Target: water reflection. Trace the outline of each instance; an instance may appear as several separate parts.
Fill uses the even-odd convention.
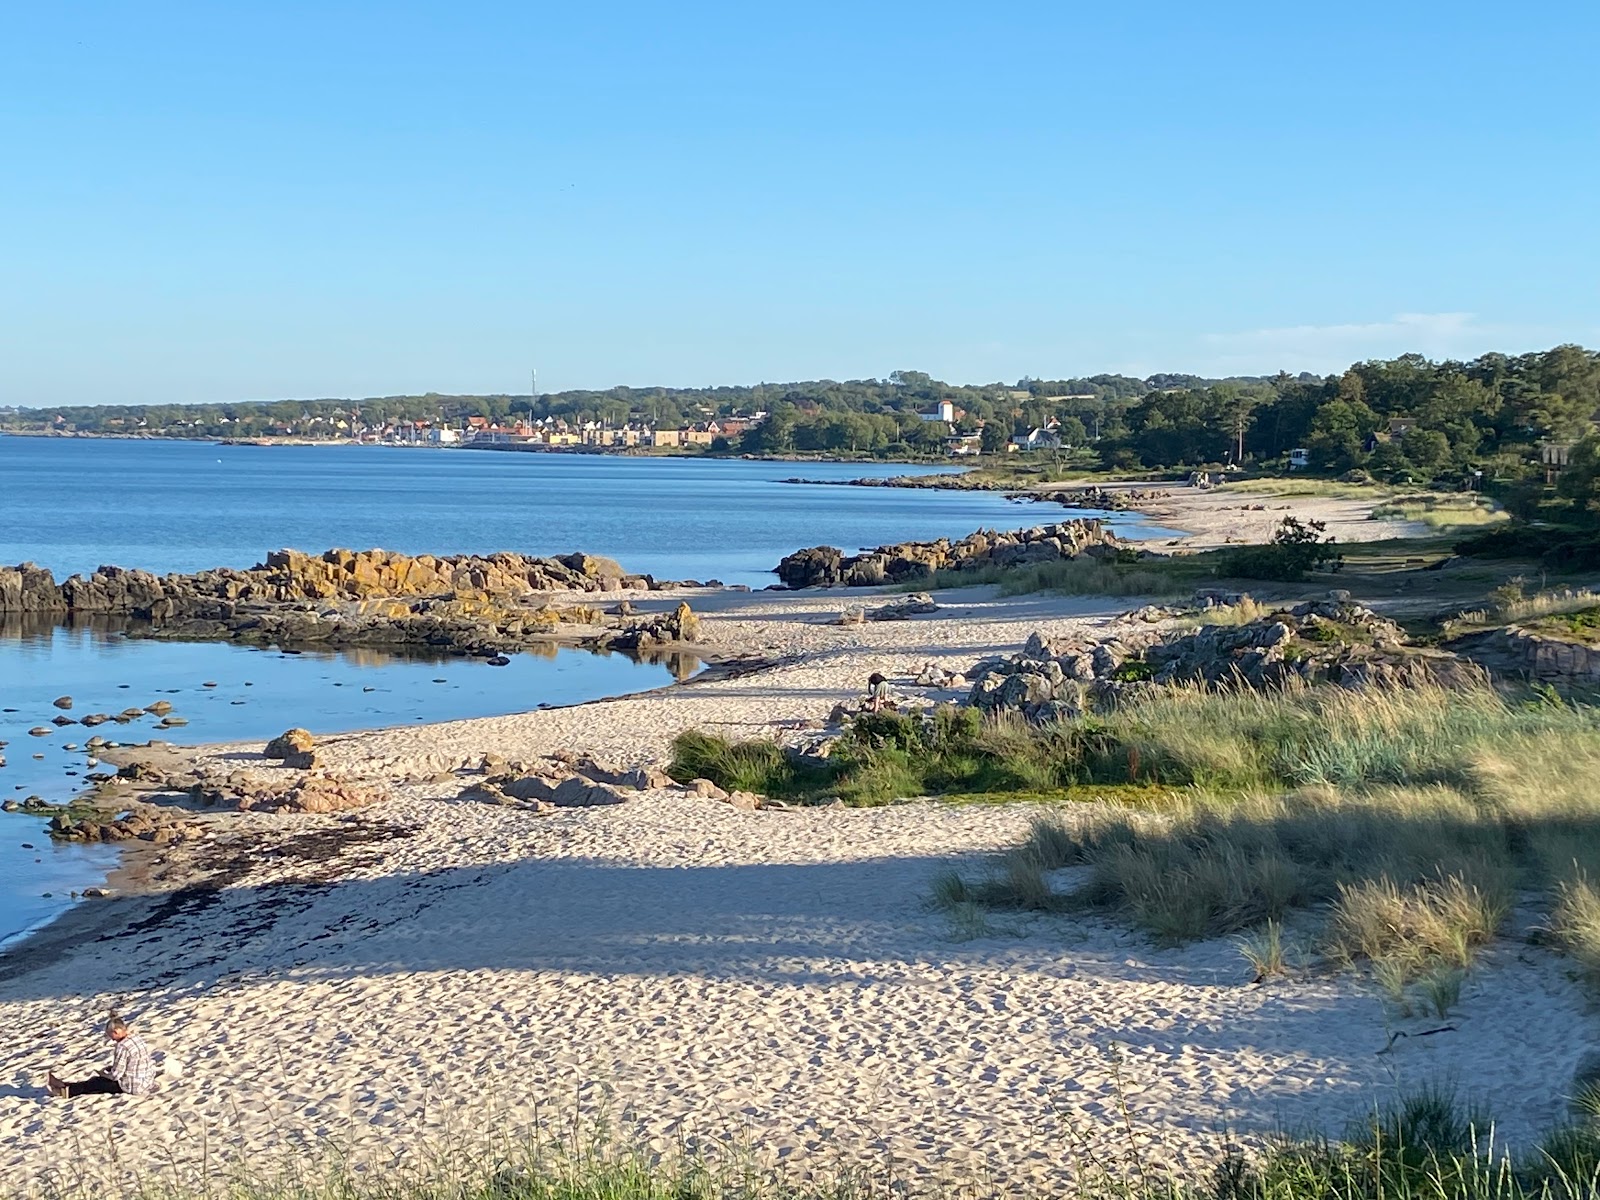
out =
[[[91,640],[108,654],[128,644],[153,642],[170,645],[221,645],[252,649],[264,648],[229,642],[179,643],[144,637],[156,628],[152,623],[122,615],[75,613],[0,613],[0,643],[11,643],[15,650],[25,653],[30,649],[47,653],[59,635],[77,634]],[[399,663],[446,664],[463,660],[463,656],[429,646],[333,646],[323,642],[287,642],[267,649],[315,660],[337,660],[356,669],[379,669]],[[701,660],[690,652],[649,650],[631,656],[619,651],[596,650],[584,652],[602,656],[616,655],[636,661],[665,667],[676,681],[685,681],[701,669]],[[553,642],[530,643],[519,650],[518,655],[553,662],[574,649]]]

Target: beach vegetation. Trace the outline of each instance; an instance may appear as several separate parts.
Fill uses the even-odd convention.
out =
[[[1545,937],[1600,980],[1600,807],[1590,781],[1600,777],[1600,711],[1546,692],[1513,693],[1482,684],[1359,690],[1298,685],[1270,691],[1159,688],[1120,707],[1040,727],[949,705],[920,714],[881,713],[860,717],[821,765],[800,775],[778,747],[681,738],[675,771],[802,801],[838,798],[854,805],[938,795],[1023,798],[1048,805],[1022,842],[983,868],[940,877],[935,902],[1034,913],[1098,910],[1129,922],[1163,945],[1232,934],[1257,974],[1281,969],[1283,924],[1298,911],[1316,927],[1306,946],[1330,962],[1368,970],[1398,1006],[1438,1012],[1458,1004],[1463,975],[1502,929],[1514,904],[1526,902],[1541,911]]]
[[[1376,520],[1397,519],[1419,523],[1435,531],[1455,530],[1495,525],[1510,520],[1510,514],[1476,493],[1439,493],[1400,495],[1373,508],[1369,518]]]
[[[1217,577],[1215,558],[1204,555],[1166,557],[1130,551],[1109,558],[1083,557],[1007,567],[995,566],[961,570],[940,570],[891,590],[910,592],[981,586],[996,586],[1001,595],[1009,596],[1045,593],[1076,596],[1163,597],[1186,595]]]
[[[1337,571],[1342,563],[1342,556],[1335,537],[1327,534],[1325,523],[1317,520],[1301,521],[1291,515],[1283,519],[1266,544],[1240,547],[1227,552],[1221,560],[1221,571],[1230,577],[1290,582],[1298,582],[1312,571],[1324,568]]]
[[[1432,1082],[1406,1089],[1333,1138],[1284,1130],[1251,1150],[1231,1148],[1209,1167],[1186,1173],[1158,1164],[1144,1150],[1108,1156],[1068,1144],[1060,1151],[1075,1175],[1072,1185],[1050,1193],[1073,1200],[1588,1200],[1600,1191],[1600,1131],[1585,1114],[1550,1131],[1537,1146],[1513,1154],[1497,1141],[1492,1113],[1463,1100],[1449,1083]],[[718,1152],[696,1152],[684,1147],[663,1152],[610,1135],[542,1139],[530,1135],[396,1158],[381,1169],[363,1168],[339,1153],[307,1153],[271,1166],[256,1159],[229,1170],[213,1169],[199,1185],[148,1178],[127,1194],[131,1200],[952,1200],[990,1194],[1022,1194],[1002,1178],[981,1185],[904,1177],[891,1162],[866,1167],[798,1170],[774,1163],[737,1137],[720,1139]],[[100,1185],[84,1182],[51,1189],[50,1200],[86,1200],[108,1194]]]

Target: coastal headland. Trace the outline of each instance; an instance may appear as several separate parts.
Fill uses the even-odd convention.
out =
[[[199,824],[200,834],[157,844],[136,839],[109,897],[83,904],[1,961],[0,1178],[9,1192],[224,1177],[232,1167],[332,1155],[373,1168],[520,1131],[598,1129],[662,1152],[745,1153],[798,1173],[887,1168],[900,1180],[1010,1194],[1060,1191],[1097,1158],[1207,1174],[1228,1145],[1256,1146],[1282,1127],[1331,1133],[1411,1086],[1446,1077],[1495,1100],[1498,1138],[1526,1147],[1557,1121],[1590,1028],[1589,998],[1562,955],[1507,935],[1482,953],[1449,1021],[1396,1016],[1363,973],[1316,968],[1261,981],[1229,937],[1202,936],[1171,947],[1101,910],[1018,909],[960,929],[929,901],[942,874],[981,871],[1060,803],[959,803],[917,798],[878,807],[766,802],[662,775],[684,730],[807,748],[861,710],[869,676],[881,674],[898,709],[966,701],[983,672],[1042,647],[1140,645],[1192,618],[1133,599],[947,587],[928,600],[856,587],[767,592],[593,585],[540,592],[554,609],[625,599],[669,615],[690,604],[699,645],[721,668],[647,694],[501,717],[312,737],[310,746],[216,745],[134,756],[119,783]],[[60,1104],[38,1090],[46,1070],[97,1067],[91,1029],[111,1008],[131,1016],[154,1047],[186,1068],[153,1096]],[[342,811],[216,803],[163,792],[174,776],[225,784],[244,773],[264,782],[326,778],[371,794]],[[1338,601],[1283,624],[1275,664],[1303,662],[1285,644],[1331,653],[1319,630],[1330,624],[1362,633],[1356,656],[1388,655],[1396,631]],[[1209,496],[1169,520],[1219,543],[1286,512]],[[578,804],[516,795],[495,780],[583,778],[608,793]],[[1115,790],[1070,806],[1087,817],[1119,810]],[[281,603],[362,604],[339,590]],[[1286,501],[1290,515],[1328,515],[1327,501]],[[1118,662],[1103,678],[1122,686],[1141,681]],[[1397,527],[1361,519],[1376,537]]]

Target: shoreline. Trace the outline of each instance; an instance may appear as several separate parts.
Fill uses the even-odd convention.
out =
[[[0,957],[0,1020],[25,1033],[0,1050],[0,1075],[18,1082],[11,1111],[0,1110],[0,1181],[25,1188],[70,1145],[86,1178],[122,1179],[137,1169],[176,1179],[251,1154],[262,1162],[336,1125],[352,1163],[382,1164],[451,1139],[609,1114],[649,1148],[739,1130],[798,1169],[893,1159],[910,1180],[986,1179],[1036,1194],[1070,1185],[1064,1143],[1118,1155],[1130,1134],[1160,1164],[1203,1172],[1227,1142],[1255,1145],[1282,1121],[1331,1132],[1403,1087],[1455,1072],[1471,1090],[1501,1097],[1502,1137],[1524,1146],[1553,1120],[1586,1030],[1588,1002],[1559,956],[1511,941],[1488,954],[1454,1020],[1467,1034],[1407,1041],[1383,1058],[1390,1020],[1359,975],[1318,973],[1258,987],[1228,939],[1163,949],[1103,916],[1019,915],[958,941],[923,899],[941,869],[974,867],[1022,835],[1037,806],[937,803],[747,812],[673,788],[650,789],[619,805],[535,813],[464,799],[478,754],[528,760],[568,750],[627,764],[658,762],[681,728],[799,739],[881,670],[897,697],[939,699],[913,680],[926,660],[957,669],[1028,638],[1113,629],[1134,600],[996,595],[973,587],[939,593],[939,610],[902,621],[839,626],[834,618],[866,590],[722,595],[705,613],[722,647],[749,655],[747,670],[632,696],[497,717],[368,731],[326,740],[329,771],[386,784],[390,800],[326,817],[229,813],[195,849],[141,854],[151,889],[78,909],[24,960]],[[137,1100],[59,1105],[27,1091],[47,1067],[93,1062],[92,1022],[110,1006],[133,1015],[153,1045],[188,1064],[183,1086]],[[260,763],[260,744],[211,745],[175,754],[229,770]],[[109,1131],[136,1115],[146,1135],[106,1157]]]
[[[374,806],[324,815],[218,813],[206,838],[168,847],[131,842],[111,897],[75,907],[0,957],[0,1020],[22,1033],[0,1051],[14,1101],[0,1112],[0,1181],[16,1191],[40,1185],[70,1146],[76,1173],[114,1188],[140,1173],[176,1182],[328,1136],[331,1113],[350,1162],[380,1164],[456,1139],[613,1115],[648,1148],[727,1137],[729,1118],[765,1151],[802,1170],[893,1159],[911,1180],[1002,1180],[1007,1190],[1060,1190],[1073,1176],[1060,1145],[1119,1155],[1132,1137],[1158,1164],[1203,1172],[1228,1143],[1257,1144],[1283,1120],[1331,1132],[1407,1082],[1450,1070],[1517,1103],[1502,1132],[1521,1145],[1554,1119],[1588,1002],[1548,950],[1491,958],[1463,1011],[1472,1037],[1415,1040],[1381,1060],[1388,1019],[1354,974],[1256,988],[1226,939],[1165,951],[1103,916],[1020,915],[961,941],[924,902],[935,876],[954,864],[970,869],[1022,836],[1039,807],[913,800],[881,808],[820,807],[749,812],[675,788],[650,788],[617,805],[535,812],[468,799],[478,761],[586,753],[626,769],[660,764],[682,729],[802,740],[881,671],[899,699],[954,698],[915,681],[927,662],[957,672],[1029,639],[1113,630],[1136,599],[997,595],[992,587],[941,590],[935,611],[899,621],[839,624],[841,611],[885,595],[871,588],[699,594],[711,667],[691,681],[581,704],[319,737],[318,768],[389,794]],[[110,1008],[133,1015],[153,1046],[188,1065],[183,1085],[139,1099],[62,1105],[37,1093],[44,1071],[94,1065],[93,1023]],[[224,771],[262,767],[260,742],[162,749],[173,761]],[[1239,527],[1236,496],[1185,509],[1190,544]],[[136,1115],[145,1136],[115,1143],[111,1131]]]

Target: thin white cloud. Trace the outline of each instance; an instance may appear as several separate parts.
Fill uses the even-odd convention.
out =
[[[1473,313],[1446,313],[1403,313],[1385,321],[1324,325],[1305,325],[1201,335],[1200,344],[1208,353],[1208,373],[1266,374],[1276,371],[1330,373],[1340,371],[1355,361],[1377,358],[1392,358],[1411,351],[1433,358],[1473,357],[1495,347],[1495,339],[1508,331],[1479,323]]]

